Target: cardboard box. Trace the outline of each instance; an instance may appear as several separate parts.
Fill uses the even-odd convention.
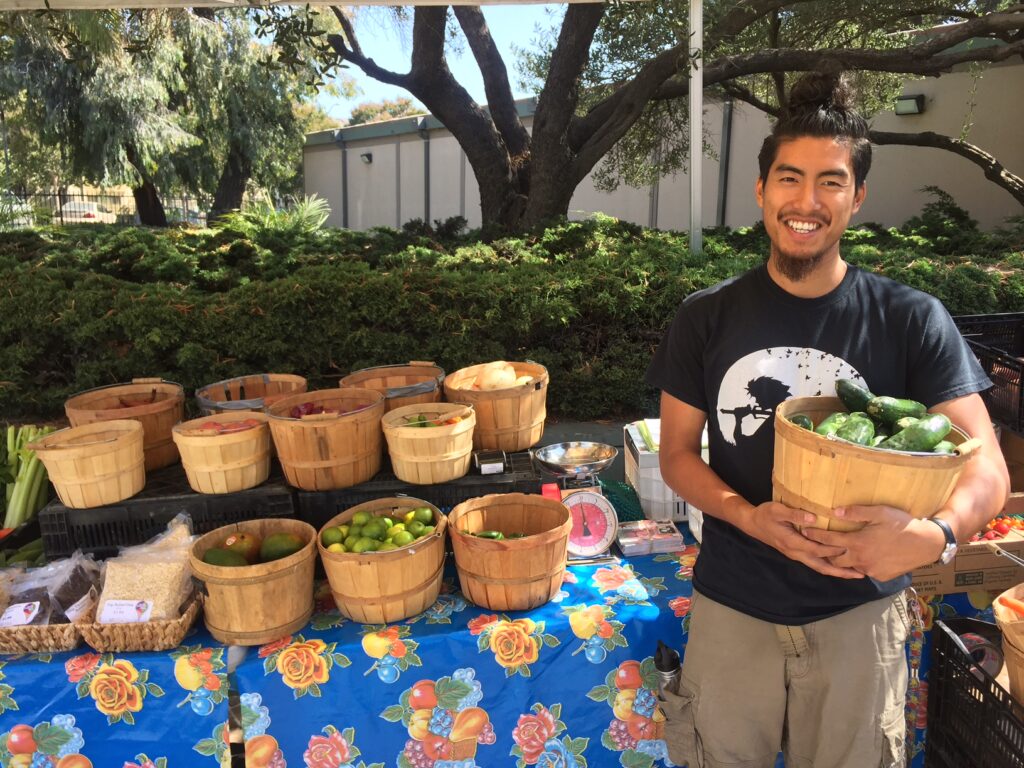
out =
[[[652,520],[686,521],[686,504],[675,492],[664,483],[660,470],[658,453],[647,450],[646,445],[635,423],[624,425],[625,480],[636,490],[646,517]]]
[[[912,572],[912,586],[921,594],[948,594],[979,591],[1002,591],[1024,582],[1024,568],[989,549],[985,540],[961,545],[953,562],[948,565],[931,565],[920,568]],[[993,540],[1004,550],[1024,559],[1024,536],[1012,531],[1006,538]],[[1012,493],[1003,511],[1007,514],[1024,514],[1024,493]]]
[[[1000,445],[1009,470],[1012,492],[1019,492],[1024,491],[1024,437],[1006,428],[1002,428],[999,432]]]

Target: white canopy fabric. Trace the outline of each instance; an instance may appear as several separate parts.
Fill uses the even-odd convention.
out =
[[[47,9],[60,10],[94,10],[124,8],[169,8],[206,7],[217,8],[277,5],[400,6],[483,5],[507,5],[548,4],[541,0],[478,0],[452,3],[445,0],[408,0],[402,3],[391,0],[302,0],[283,0],[279,2],[251,2],[247,0],[48,0],[0,0],[0,11],[17,11]],[[594,0],[560,0],[565,3],[592,2]]]

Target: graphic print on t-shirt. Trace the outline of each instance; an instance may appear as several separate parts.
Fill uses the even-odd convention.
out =
[[[715,411],[719,429],[726,442],[734,445],[751,438],[763,428],[771,429],[771,417],[777,405],[792,397],[815,396],[834,396],[836,379],[847,378],[863,383],[863,377],[847,362],[826,352],[811,348],[778,347],[753,352],[736,361],[728,370],[723,378]]]

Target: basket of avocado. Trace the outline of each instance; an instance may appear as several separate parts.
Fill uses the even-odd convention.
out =
[[[316,530],[306,523],[287,519],[260,519],[231,524],[205,534],[192,545],[190,563],[194,576],[205,584],[207,595],[204,606],[205,624],[213,636],[223,643],[241,645],[260,645],[297,631],[308,622],[313,610],[313,587]]]
[[[837,397],[799,397],[784,401],[776,408],[773,483],[773,500],[816,514],[815,527],[844,531],[861,529],[864,524],[832,518],[832,509],[853,505],[884,505],[898,508],[917,518],[930,517],[943,505],[980,442],[950,423],[946,415],[928,412],[924,405],[915,401],[875,395],[858,382],[842,378],[836,382]]]

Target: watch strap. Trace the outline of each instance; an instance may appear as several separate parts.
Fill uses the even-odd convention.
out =
[[[957,541],[952,528],[947,521],[937,517],[927,518],[942,530],[945,538],[946,544],[944,549],[936,563],[945,565],[951,561],[957,550]]]

